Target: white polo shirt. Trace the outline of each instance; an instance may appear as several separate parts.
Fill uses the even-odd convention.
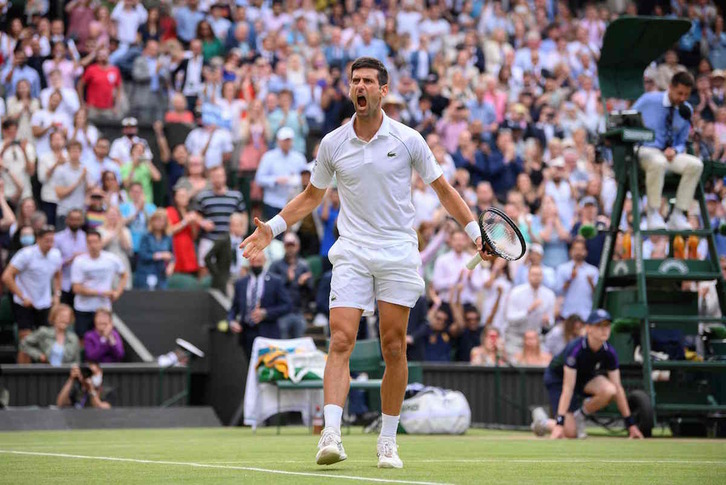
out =
[[[411,196],[412,169],[416,170],[426,184],[430,184],[444,173],[422,136],[416,131],[399,122],[392,120],[384,114],[382,124],[375,136],[367,143],[358,138],[353,128],[354,116],[349,122],[325,136],[320,144],[312,175],[311,182],[317,188],[326,189],[335,174],[341,201],[341,208],[337,223],[340,236],[364,247],[376,247],[406,243],[417,243],[417,237],[414,229],[415,211]]]
[[[231,135],[227,129],[218,128],[212,132],[204,128],[196,128],[189,133],[185,141],[185,145],[191,155],[201,155],[205,146],[209,144],[204,157],[205,161],[205,167],[208,169],[221,165],[223,162],[222,158],[224,153],[228,153],[232,152],[234,148]]]
[[[88,254],[84,254],[75,258],[71,267],[71,284],[80,284],[87,288],[99,291],[107,291],[112,290],[115,277],[122,274],[126,271],[124,264],[118,256],[106,251],[101,251],[99,257],[94,259]],[[94,312],[100,308],[111,308],[111,300],[105,297],[95,296],[87,296],[76,294],[74,301],[74,308],[79,311],[86,312]]]
[[[52,301],[51,283],[53,276],[62,268],[62,257],[60,252],[57,248],[53,248],[44,256],[37,244],[19,250],[9,263],[19,271],[15,279],[16,283],[24,296],[33,302],[33,307],[39,310],[50,308]],[[22,301],[17,295],[13,295],[13,301],[22,306]]]

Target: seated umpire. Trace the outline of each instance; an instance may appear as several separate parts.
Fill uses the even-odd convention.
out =
[[[665,174],[668,170],[682,175],[676,194],[675,207],[668,221],[668,230],[691,230],[686,215],[690,206],[703,169],[703,163],[697,157],[685,153],[687,137],[690,131],[692,108],[686,101],[689,97],[694,84],[693,76],[686,72],[677,72],[672,78],[668,90],[664,92],[656,91],[645,93],[636,101],[632,108],[641,112],[644,125],[656,133],[653,141],[644,143],[637,152],[641,167],[645,172],[645,180],[648,209],[647,218],[648,230],[665,229],[665,223],[659,211],[660,207]]]
[[[282,279],[278,276],[267,272],[264,268],[266,258],[262,251],[249,259],[250,273],[236,282],[234,288],[234,295],[231,308],[228,316],[231,332],[240,333],[240,342],[249,358],[251,354],[254,339],[259,336],[268,338],[279,339],[281,334],[278,325],[278,319],[291,311],[291,301]]]
[[[618,359],[614,349],[607,343],[610,333],[611,315],[601,308],[592,312],[586,322],[586,335],[572,340],[559,355],[552,360],[545,373],[544,379],[550,398],[551,409],[557,419],[548,419],[546,412],[540,407],[532,411],[533,417],[532,430],[540,437],[550,431],[552,438],[586,438],[586,417],[607,406],[614,398],[620,413],[624,418],[630,438],[644,438],[631,415],[625,392],[621,383]]]

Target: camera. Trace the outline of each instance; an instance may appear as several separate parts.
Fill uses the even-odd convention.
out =
[[[91,377],[93,373],[89,365],[83,365],[80,369],[83,379],[86,379]]]

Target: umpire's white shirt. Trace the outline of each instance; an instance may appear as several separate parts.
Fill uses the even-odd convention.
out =
[[[24,296],[33,302],[33,307],[39,310],[49,308],[52,302],[51,282],[54,275],[62,268],[62,257],[60,251],[56,248],[52,248],[44,256],[37,244],[18,250],[9,263],[19,271],[15,279],[16,283]],[[13,295],[13,301],[22,306],[22,302],[17,295]]]
[[[412,168],[417,171],[425,183],[429,184],[443,174],[442,170],[422,136],[416,131],[383,115],[383,121],[376,135],[367,143],[358,138],[353,127],[355,116],[347,123],[325,136],[321,142],[313,170],[311,182],[316,188],[326,189],[335,174],[341,201],[341,208],[337,223],[341,238],[349,240],[358,245],[372,248],[407,243],[417,243],[417,237],[414,229],[415,211],[411,195]]]

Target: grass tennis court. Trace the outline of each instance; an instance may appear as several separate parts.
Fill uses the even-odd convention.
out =
[[[505,483],[548,484],[691,483],[702,485],[726,483],[726,442],[713,440],[658,438],[637,442],[615,437],[591,437],[583,441],[551,441],[534,438],[530,433],[473,430],[463,436],[399,436],[400,453],[406,467],[402,470],[377,470],[375,454],[375,436],[362,434],[358,428],[343,437],[349,460],[323,469],[313,464],[317,439],[302,428],[286,428],[280,436],[274,435],[274,429],[263,429],[255,435],[248,429],[212,429],[68,431],[0,433],[0,484],[74,484],[87,483],[120,484],[182,483],[195,484],[248,484],[405,483],[498,484]]]

